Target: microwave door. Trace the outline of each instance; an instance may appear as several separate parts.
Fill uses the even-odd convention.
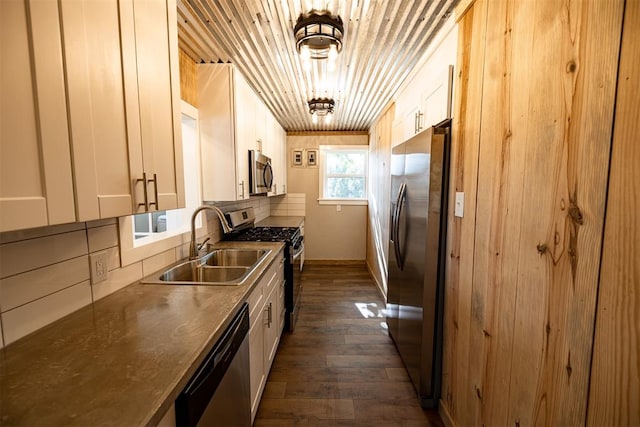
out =
[[[255,150],[249,150],[249,170],[250,194],[253,195],[265,194],[270,190],[273,179],[273,173],[271,165],[271,160],[270,158]]]

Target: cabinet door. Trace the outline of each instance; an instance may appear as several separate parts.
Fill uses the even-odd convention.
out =
[[[276,275],[273,279],[275,283],[272,285],[271,291],[266,300],[265,308],[266,310],[268,319],[265,325],[264,334],[264,338],[265,372],[269,372],[275,356],[279,340],[281,329],[279,325],[280,310],[279,309],[279,293],[278,291],[280,283]]]
[[[419,107],[415,106],[407,111],[405,113],[403,121],[404,125],[404,133],[403,131],[404,140],[406,140],[423,130],[422,123],[423,113]]]
[[[270,112],[261,99],[253,91],[252,93],[255,99],[255,112],[254,121],[255,133],[254,138],[256,149],[260,151],[269,157],[271,157],[270,151],[271,145],[271,141],[272,117]]]
[[[228,64],[200,64],[198,68],[198,81],[200,140],[202,164],[202,179],[203,201],[235,201],[240,193],[238,184],[234,178],[238,176],[236,169],[235,122],[233,115],[235,103],[233,76],[233,67]]]
[[[249,159],[248,150],[257,149],[255,138],[255,120],[254,116],[256,109],[256,101],[255,94],[242,75],[234,69],[234,80],[235,104],[233,109],[233,113],[235,121],[235,135],[237,198],[237,200],[248,199],[250,191],[249,184]]]
[[[60,4],[63,33],[65,42],[64,51],[67,74],[67,92],[69,103],[69,126],[72,139],[78,220],[82,221],[131,214],[134,201],[132,179],[129,169],[129,145],[139,146],[140,142],[137,108],[137,87],[135,80],[135,47],[132,43],[132,35],[126,30],[133,28],[133,9],[123,1],[121,5],[109,0],[99,0],[88,2],[62,0]],[[142,186],[138,188],[142,195]],[[134,157],[131,164],[135,165]]]
[[[268,194],[268,196],[272,196],[276,195],[278,190],[281,185],[280,176],[279,154],[277,126],[278,124],[271,112],[267,110],[266,113],[266,127],[263,145],[263,153],[269,157],[270,157],[273,171],[273,182],[271,190]]]
[[[255,416],[260,400],[262,387],[266,377],[264,367],[264,331],[263,318],[262,313],[259,313],[259,317],[255,324],[251,326],[249,339],[250,363],[250,385],[251,403],[252,421]]]
[[[1,99],[0,118],[0,232],[75,221],[75,215],[66,104],[58,6],[57,2],[39,1],[3,0],[0,4],[0,35],[1,39],[0,84]]]
[[[434,125],[451,116],[452,91],[453,79],[453,66],[449,66],[444,69],[434,78],[430,80],[431,84],[426,89],[424,93],[421,110],[423,114],[421,124],[423,129]]]
[[[156,202],[155,210],[177,209],[185,206],[184,193],[184,178],[181,140],[177,26],[176,7],[175,0],[135,0],[133,6],[134,10],[135,40],[137,75],[143,167],[149,180],[154,174],[157,180],[153,183],[147,182],[150,198]]]

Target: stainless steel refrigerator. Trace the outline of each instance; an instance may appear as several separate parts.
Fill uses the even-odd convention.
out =
[[[424,407],[436,407],[438,402],[441,382],[442,328],[444,304],[444,283],[447,207],[450,141],[450,119],[422,132],[405,142],[393,148],[391,160],[391,215],[388,270],[387,311],[388,330],[397,348]]]

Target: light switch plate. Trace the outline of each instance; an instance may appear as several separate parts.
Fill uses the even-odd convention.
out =
[[[454,213],[455,217],[460,217],[461,219],[464,215],[464,192],[456,192],[455,195],[455,206]]]
[[[108,275],[108,255],[106,251],[102,252],[96,253],[89,255],[91,274],[91,283],[95,285],[106,280]]]

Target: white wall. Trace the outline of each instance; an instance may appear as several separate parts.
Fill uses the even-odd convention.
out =
[[[366,242],[367,206],[354,206],[342,205],[339,212],[334,205],[322,205],[318,204],[319,190],[319,169],[315,167],[294,167],[291,163],[293,149],[317,149],[321,145],[368,145],[368,135],[353,135],[347,134],[341,135],[316,133],[304,135],[287,136],[288,170],[287,186],[289,193],[306,193],[305,214],[305,260],[366,260]]]

